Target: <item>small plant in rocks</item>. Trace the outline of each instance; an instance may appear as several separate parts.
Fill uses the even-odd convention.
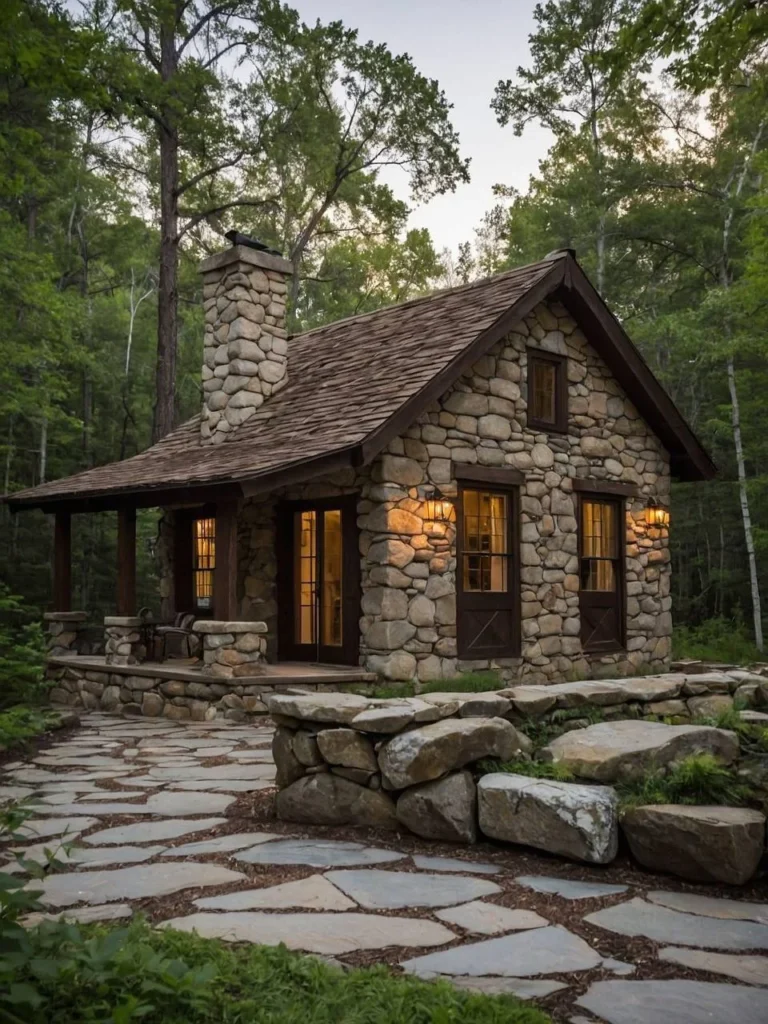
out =
[[[618,786],[622,805],[626,807],[648,804],[673,804],[745,806],[753,796],[752,788],[741,781],[733,771],[710,754],[701,753],[689,756],[670,766],[667,770],[659,769],[650,772],[642,779]]]
[[[498,772],[521,775],[541,779],[547,779],[564,782],[573,781],[575,777],[571,771],[563,765],[555,763],[520,759],[509,761],[501,761],[490,758],[479,761],[477,766],[479,775],[484,775]]]

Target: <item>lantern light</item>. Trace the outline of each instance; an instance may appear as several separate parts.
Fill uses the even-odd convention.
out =
[[[443,495],[439,489],[435,488],[425,499],[425,514],[424,518],[428,521],[433,522],[449,523],[453,520],[454,514],[453,503]]]
[[[650,498],[647,503],[645,519],[648,525],[663,528],[669,528],[670,518],[669,510],[663,506],[654,498]]]

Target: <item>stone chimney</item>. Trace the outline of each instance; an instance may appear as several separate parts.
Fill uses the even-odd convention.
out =
[[[288,261],[241,235],[233,235],[236,245],[201,262],[205,316],[204,358],[202,372],[204,399],[201,424],[202,444],[217,444],[241,425],[273,394],[287,383],[287,333],[285,327],[287,282],[293,268]]]

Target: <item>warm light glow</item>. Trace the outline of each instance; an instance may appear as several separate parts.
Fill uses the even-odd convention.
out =
[[[455,516],[453,503],[446,499],[437,492],[432,496],[425,500],[425,520],[429,522],[441,522],[445,523],[452,522]]]
[[[212,608],[213,588],[213,576],[215,565],[215,519],[211,518],[194,520],[194,591],[195,603],[198,608]]]
[[[670,521],[670,515],[668,510],[656,502],[652,500],[650,500],[646,509],[646,521],[648,525],[663,528],[668,528]]]

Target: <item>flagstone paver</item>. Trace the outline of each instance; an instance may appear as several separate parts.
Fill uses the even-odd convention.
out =
[[[28,927],[34,927],[45,920],[66,920],[84,924],[130,918],[134,912],[129,904],[106,904],[80,908],[69,909],[53,913],[33,913],[24,917],[22,923]]]
[[[246,941],[270,945],[282,943],[292,949],[331,955],[338,955],[363,950],[381,949],[392,946],[419,947],[439,946],[452,941],[456,935],[443,925],[435,922],[405,917],[373,915],[354,913],[298,913],[277,914],[247,912],[199,913],[163,922],[164,926],[197,933],[206,937],[216,937],[231,941]]]
[[[97,870],[81,872],[72,872],[50,875],[40,882],[35,881],[32,886],[41,890],[41,903],[53,906],[66,906],[82,902],[93,904],[118,900],[141,899],[171,894],[185,889],[226,884],[245,880],[246,876],[239,872],[210,863],[181,862],[136,865],[110,870]]]
[[[524,909],[514,909],[480,901],[473,901],[459,906],[437,911],[435,916],[446,923],[456,925],[470,932],[488,935],[544,927],[549,923],[545,918],[532,911]]]
[[[374,869],[329,871],[325,876],[361,906],[370,909],[397,909],[411,907],[442,907],[453,905],[500,892],[500,887],[492,882],[458,875],[422,874]]]
[[[397,852],[365,846],[361,843],[326,840],[296,839],[286,839],[271,843],[266,847],[259,847],[237,855],[238,860],[253,864],[300,864],[312,867],[322,867],[373,864],[402,860],[405,855]]]
[[[538,892],[555,894],[567,899],[576,900],[617,895],[627,891],[627,886],[588,882],[545,876],[516,876],[515,881],[524,886]]]
[[[768,926],[751,922],[712,918],[684,913],[649,903],[638,897],[627,902],[600,910],[587,916],[585,921],[619,934],[630,936],[642,936],[656,941],[705,948],[736,950],[768,949]]]
[[[596,981],[576,1003],[611,1024],[699,1024],[764,1024],[768,1018],[768,998],[764,990],[730,984],[682,980],[650,980],[646,981]]]
[[[419,842],[411,854],[370,844],[354,829],[331,840],[281,822],[279,831],[227,831],[258,827],[264,819],[248,822],[249,796],[274,787],[271,726],[263,724],[187,723],[117,718],[95,711],[83,715],[81,728],[38,753],[0,768],[0,801],[30,797],[38,801],[21,837],[0,847],[3,870],[20,873],[13,850],[42,864],[51,850],[64,869],[33,885],[43,891],[51,912],[30,916],[24,924],[65,914],[71,921],[114,920],[131,915],[134,899],[157,922],[164,904],[149,901],[172,895],[175,917],[163,924],[238,941],[285,945],[330,959],[368,950],[390,962],[402,959],[407,972],[446,979],[459,988],[536,1000],[557,996],[561,1020],[620,1024],[768,1024],[768,955],[768,904],[739,899],[663,889],[679,883],[637,873],[643,898],[629,899],[627,885],[607,883],[601,871],[583,868],[575,879],[544,874],[510,875],[521,863],[513,846],[495,863],[473,858],[470,849],[447,857]],[[643,980],[618,980],[637,971],[621,935],[647,937],[659,944],[655,961],[641,944]],[[723,977],[723,983],[666,980],[678,970]],[[580,919],[605,931],[579,934],[579,900],[603,908]],[[572,973],[583,979],[569,996]],[[595,982],[609,971],[617,980]]]
[[[258,889],[241,890],[220,896],[197,899],[193,903],[202,910],[278,910],[296,908],[331,911],[357,910],[356,904],[347,897],[324,876],[317,874],[307,878]]]
[[[667,947],[659,951],[658,955],[660,960],[707,972],[724,975],[739,981],[758,986],[768,986],[768,957],[755,955],[729,954],[693,949]],[[766,1005],[768,1008],[768,995],[766,995]],[[768,1011],[765,1016],[768,1020]]]
[[[205,819],[175,819],[135,823],[113,827],[85,836],[83,841],[93,845],[138,843],[177,838],[192,833],[209,830],[226,822],[225,818],[207,818]]]
[[[582,939],[560,926],[548,926],[457,947],[408,960],[401,964],[406,972],[421,976],[452,975],[522,977],[589,970],[600,965],[603,958]]]

